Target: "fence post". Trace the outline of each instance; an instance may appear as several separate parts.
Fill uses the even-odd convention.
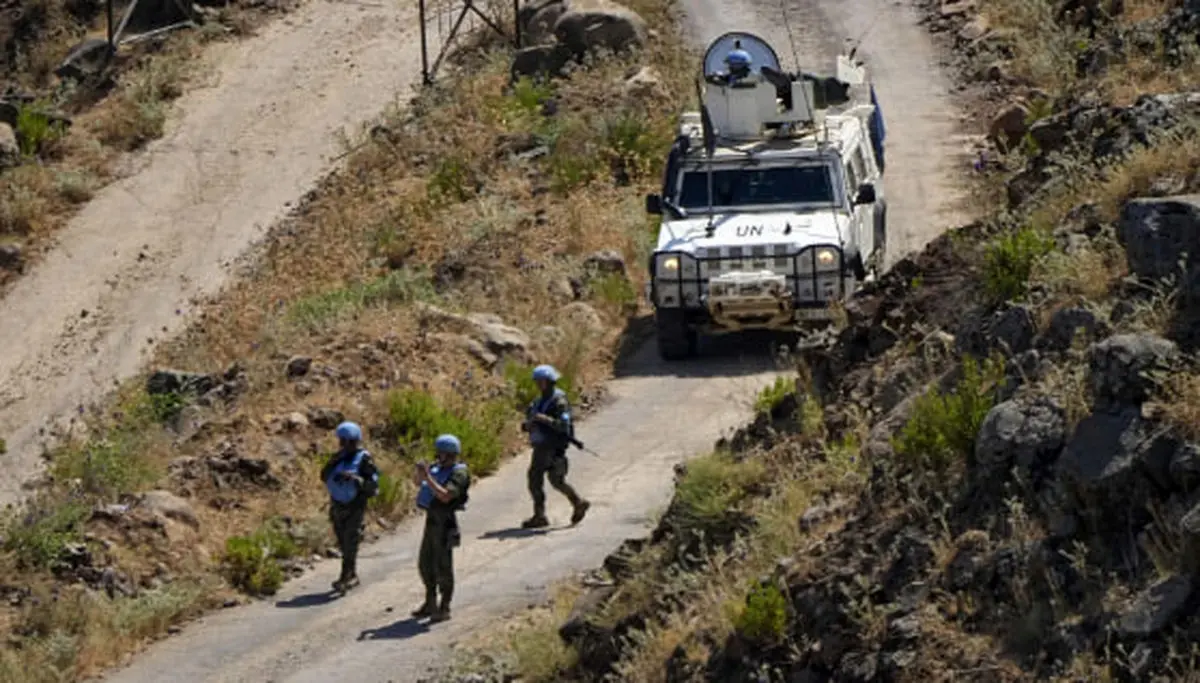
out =
[[[518,50],[522,48],[522,29],[519,16],[520,6],[520,0],[513,0],[513,7],[514,29],[515,42],[514,47]]]
[[[422,74],[424,85],[429,85],[433,82],[429,73],[428,60],[427,37],[426,10],[425,0],[418,0],[421,44],[422,64]]]
[[[114,8],[113,6],[114,0],[106,0],[107,32],[107,40],[109,44],[110,52],[115,51],[114,36]]]

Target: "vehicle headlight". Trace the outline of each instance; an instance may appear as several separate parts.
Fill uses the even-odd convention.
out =
[[[833,249],[827,248],[817,250],[816,257],[817,268],[820,270],[834,269],[837,265],[837,254]]]
[[[677,273],[679,268],[679,260],[678,256],[667,256],[660,263],[662,270],[666,273]]]
[[[681,276],[694,277],[694,266],[688,266],[692,263],[686,255],[676,254],[661,254],[656,257],[657,259],[655,267],[655,277],[659,279],[674,280],[679,280]],[[685,270],[689,272],[684,273]]]

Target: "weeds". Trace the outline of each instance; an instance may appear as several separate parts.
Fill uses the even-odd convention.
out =
[[[683,524],[691,528],[702,529],[717,526],[734,507],[748,495],[751,486],[761,481],[765,474],[764,466],[758,461],[737,461],[728,452],[718,451],[712,454],[694,459],[688,462],[686,473],[677,484],[676,490],[679,518]]]
[[[62,504],[35,503],[23,514],[12,513],[4,525],[4,549],[15,557],[18,566],[27,569],[46,569],[52,567],[64,554],[69,544],[80,543],[83,538],[83,524],[90,515],[90,507],[81,501],[72,501]]]
[[[984,272],[984,288],[987,295],[996,303],[1016,298],[1024,294],[1031,276],[1038,261],[1054,249],[1053,239],[1038,229],[1026,227],[1006,234],[988,247],[985,257]]]
[[[45,152],[49,146],[61,139],[65,132],[64,126],[43,113],[37,105],[22,105],[18,109],[15,131],[22,156],[33,157]]]
[[[292,304],[288,312],[288,321],[299,326],[314,329],[339,319],[353,316],[370,307],[384,305],[391,305],[408,302],[434,300],[436,296],[432,283],[425,273],[403,270],[391,272],[379,278],[363,283],[356,283],[300,299]]]
[[[233,586],[252,595],[262,596],[275,594],[284,581],[284,572],[280,562],[297,556],[301,549],[277,521],[270,521],[248,536],[235,536],[227,539],[223,560],[228,579]]]
[[[513,395],[513,408],[523,415],[525,411],[534,400],[539,397],[540,391],[532,377],[533,366],[509,360],[503,364],[502,374]],[[576,405],[579,399],[579,385],[575,375],[577,371],[576,363],[569,363],[563,367],[559,368],[560,378],[556,384],[557,388],[563,390],[570,404]]]
[[[757,586],[747,596],[745,605],[735,620],[735,627],[742,636],[755,643],[773,644],[783,637],[788,621],[786,600],[782,592],[774,584],[765,583]]]
[[[935,389],[923,395],[917,400],[911,416],[893,443],[896,453],[915,469],[927,469],[938,474],[944,473],[958,462],[965,462],[974,449],[974,442],[980,426],[994,402],[994,386],[1002,375],[1004,365],[990,360],[981,365],[975,358],[966,357],[962,366],[963,376],[953,391],[943,394]]]
[[[503,435],[505,426],[512,414],[508,403],[494,402],[485,404],[468,415],[454,413],[442,406],[435,398],[424,392],[410,389],[393,393],[388,400],[388,431],[398,442],[405,453],[414,458],[434,459],[433,441],[440,434],[449,433],[458,437],[462,445],[462,457],[476,476],[490,473],[498,466],[504,447]]]
[[[763,414],[771,414],[788,396],[794,396],[796,392],[795,381],[787,377],[780,376],[776,378],[773,384],[762,389],[756,399],[754,408],[756,413]]]

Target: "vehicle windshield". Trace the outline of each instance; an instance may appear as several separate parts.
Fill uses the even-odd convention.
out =
[[[812,164],[801,166],[762,168],[751,167],[714,169],[712,176],[712,204],[714,208],[814,203],[831,204],[835,200],[830,166],[824,164]],[[687,211],[702,211],[709,206],[707,170],[696,168],[684,172],[676,204]]]

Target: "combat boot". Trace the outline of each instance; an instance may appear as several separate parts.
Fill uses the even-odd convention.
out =
[[[590,502],[586,500],[580,500],[574,507],[573,513],[571,519],[571,524],[575,525],[583,520],[590,506]]]
[[[427,593],[425,601],[418,609],[413,611],[411,614],[414,618],[420,618],[431,617],[436,611],[436,594],[432,593]]]
[[[549,526],[549,520],[542,514],[535,514],[534,516],[522,522],[521,527],[524,529],[532,529],[543,528]]]
[[[430,623],[439,623],[449,620],[451,616],[449,602],[444,599],[435,611],[433,613],[430,618]]]

